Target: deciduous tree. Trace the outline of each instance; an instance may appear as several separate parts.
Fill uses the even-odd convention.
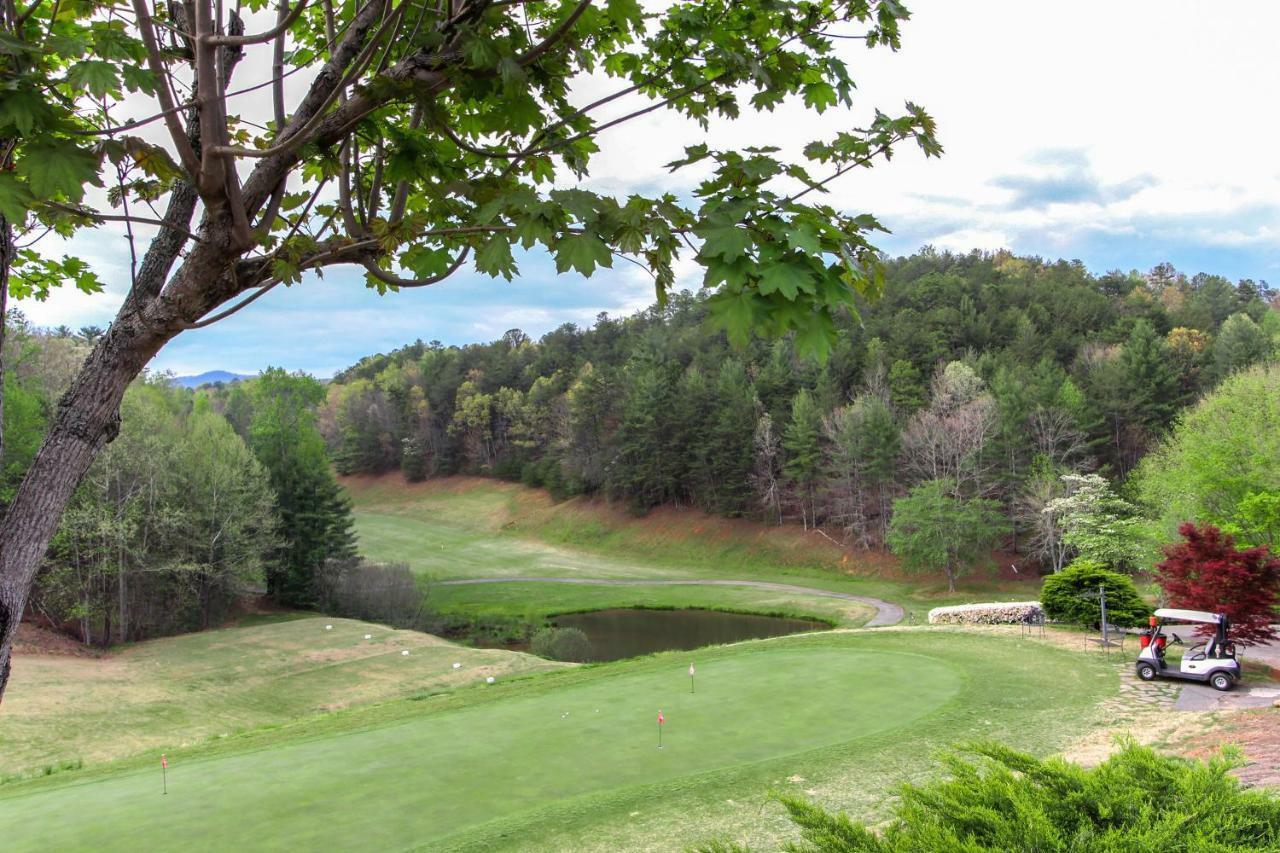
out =
[[[878,293],[881,261],[865,235],[880,226],[868,215],[849,215],[812,200],[836,176],[868,165],[908,139],[937,155],[931,119],[914,105],[806,145],[801,163],[784,160],[765,144],[733,151],[692,144],[672,169],[696,165],[707,172],[689,204],[674,195],[613,197],[579,187],[554,187],[556,178],[586,177],[603,131],[664,108],[703,124],[795,100],[820,113],[852,102],[853,80],[835,45],[850,38],[895,48],[905,10],[898,2],[701,0],[648,11],[635,0],[551,0],[547,2],[362,0],[347,4],[281,3],[273,16],[257,4],[232,8],[207,0],[163,5],[35,2],[4,7],[4,102],[0,114],[0,224],[25,232],[50,226],[63,235],[117,221],[131,238],[154,234],[145,250],[132,242],[129,293],[67,393],[0,529],[0,689],[7,682],[10,646],[40,560],[69,497],[101,448],[117,434],[123,391],[161,347],[186,330],[207,326],[313,270],[343,264],[363,267],[369,285],[383,291],[430,285],[472,261],[480,272],[511,279],[517,272],[516,248],[543,247],[561,270],[589,274],[623,256],[649,268],[660,298],[672,288],[676,256],[684,250],[705,268],[716,320],[740,343],[754,330],[794,332],[801,350],[821,354],[830,343],[837,312],[856,311],[855,293]],[[41,255],[38,248],[14,256],[9,291],[32,295],[63,278],[90,289],[100,286],[82,260]],[[271,58],[269,73],[241,81],[235,73],[248,52]],[[573,84],[590,73],[617,86],[588,102]],[[241,99],[265,87],[271,98]]]
[[[931,480],[914,487],[907,496],[895,501],[887,539],[892,552],[901,558],[906,567],[917,572],[933,572],[941,570],[947,578],[949,591],[954,592],[957,578],[984,560],[1009,528],[998,502],[981,498],[957,497],[955,482],[943,480]]]
[[[1264,547],[1238,549],[1231,537],[1212,525],[1200,526],[1187,521],[1178,528],[1183,541],[1165,548],[1165,559],[1157,565],[1157,579],[1170,607],[1225,613],[1231,621],[1231,636],[1241,644],[1251,645],[1280,639],[1272,624],[1278,619],[1275,609],[1280,600],[1280,561]]]

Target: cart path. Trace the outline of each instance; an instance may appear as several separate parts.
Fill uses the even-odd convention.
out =
[[[607,579],[552,577],[504,577],[494,578],[454,579],[434,581],[437,585],[454,586],[497,583],[549,583],[614,586],[724,586],[743,587],[801,594],[859,602],[873,607],[876,613],[863,627],[884,627],[898,624],[904,617],[903,608],[896,604],[876,598],[822,589],[775,582],[744,580],[700,579],[679,580],[641,579]]]

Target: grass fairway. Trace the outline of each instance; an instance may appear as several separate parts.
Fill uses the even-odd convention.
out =
[[[242,626],[132,644],[102,659],[29,654],[16,658],[0,721],[0,775],[24,773],[46,765],[78,760],[91,764],[151,749],[171,749],[204,739],[289,723],[314,714],[402,697],[416,692],[453,689],[477,679],[552,668],[557,665],[529,655],[458,647],[429,635],[346,619],[309,616],[290,619],[256,620]]]
[[[963,739],[996,734],[1015,745],[1046,752],[1088,727],[1097,701],[1116,688],[1115,670],[1104,662],[1035,643],[942,630],[887,630],[765,640],[698,653],[698,693],[690,694],[685,653],[547,673],[523,681],[337,715],[309,736],[301,727],[255,742],[253,752],[221,747],[190,751],[170,764],[170,795],[160,797],[159,767],[127,766],[0,787],[0,819],[6,850],[273,849],[676,849],[711,835],[724,834],[767,845],[786,829],[775,809],[761,809],[769,787],[792,790],[864,814],[873,812],[893,783],[929,770],[932,749]],[[656,713],[661,708],[667,717],[663,750],[656,749]]]
[[[375,561],[407,563],[415,572],[436,579],[543,577],[613,579],[741,579],[778,581],[880,598],[901,604],[921,622],[930,607],[965,601],[1027,599],[1038,594],[1038,579],[1012,583],[979,576],[964,579],[957,594],[949,594],[941,574],[904,580],[886,572],[883,555],[867,554],[850,563],[846,552],[821,537],[792,525],[780,527],[708,516],[690,510],[659,509],[642,519],[581,498],[555,505],[544,492],[506,482],[461,476],[408,485],[397,475],[346,478],[345,484],[353,502],[361,552]],[[696,587],[635,589],[625,593],[604,587],[521,584],[517,596],[493,586],[436,587],[434,606],[451,613],[539,621],[550,613],[609,606],[707,606],[823,618],[848,626],[862,625],[870,612],[811,596]]]

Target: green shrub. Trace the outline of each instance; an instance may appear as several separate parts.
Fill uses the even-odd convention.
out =
[[[591,657],[592,649],[591,644],[585,633],[576,628],[564,628],[546,627],[534,634],[531,643],[531,651],[536,655],[561,661],[583,662]]]
[[[1040,599],[1049,620],[1098,627],[1101,621],[1100,604],[1097,594],[1100,585],[1105,587],[1109,623],[1122,626],[1137,626],[1145,624],[1152,608],[1142,599],[1129,576],[1108,570],[1102,564],[1089,560],[1077,559],[1061,572],[1045,577]]]
[[[1128,741],[1119,752],[1095,768],[1086,769],[1057,758],[1041,760],[996,744],[979,744],[966,749],[979,758],[977,762],[952,756],[945,760],[951,777],[903,788],[890,825],[875,830],[796,798],[780,798],[799,830],[804,843],[787,848],[801,853],[928,853],[1016,851],[1043,853],[1136,853],[1143,851],[1274,851],[1280,848],[1280,799],[1265,790],[1246,790],[1227,772],[1235,763],[1224,757],[1205,763],[1164,756]],[[707,853],[740,849],[722,842],[700,848]]]

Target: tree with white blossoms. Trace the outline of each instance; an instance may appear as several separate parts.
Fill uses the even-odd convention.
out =
[[[1066,496],[1049,501],[1042,511],[1056,520],[1063,543],[1075,550],[1079,558],[1101,563],[1112,569],[1132,571],[1146,562],[1150,552],[1135,507],[1115,494],[1106,479],[1096,474],[1066,474],[1061,478],[1068,491]]]

